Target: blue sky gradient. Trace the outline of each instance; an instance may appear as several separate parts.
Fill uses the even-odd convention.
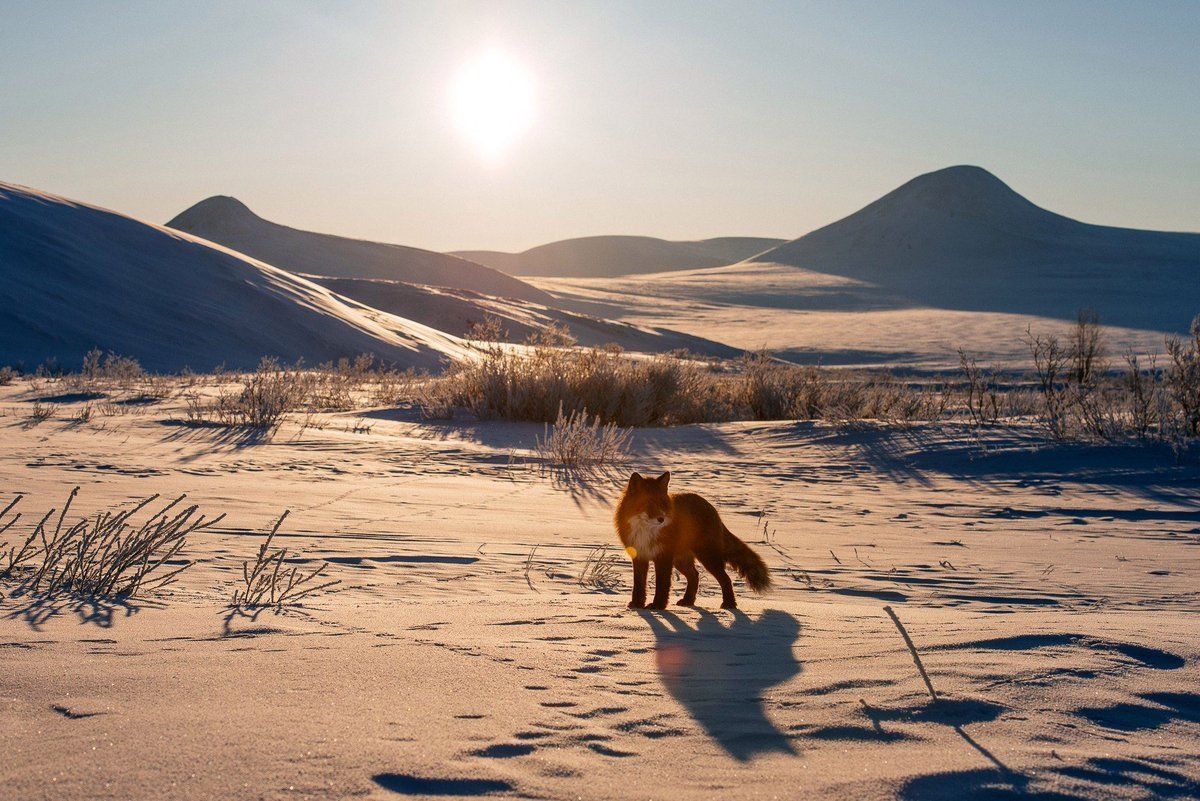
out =
[[[0,179],[30,185],[161,222],[209,194],[232,194],[269,219],[300,227],[437,249],[519,249],[568,236],[629,233],[684,239],[729,235],[797,236],[847,214],[917,174],[960,162],[985,166],[1037,204],[1090,222],[1169,230],[1200,231],[1200,2],[637,3],[301,2],[50,2],[0,2]],[[499,165],[486,166],[452,129],[448,89],[461,65],[490,45],[503,47],[536,76],[535,124]]]

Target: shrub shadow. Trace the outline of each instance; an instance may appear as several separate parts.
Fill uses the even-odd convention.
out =
[[[0,595],[0,607],[5,609],[4,619],[22,621],[35,631],[40,630],[45,623],[62,614],[76,614],[80,624],[96,626],[100,628],[111,628],[119,617],[131,617],[143,608],[162,608],[161,603],[140,598],[135,602],[127,598],[104,598],[87,595],[49,595],[37,593],[26,593],[19,589],[7,596]]]

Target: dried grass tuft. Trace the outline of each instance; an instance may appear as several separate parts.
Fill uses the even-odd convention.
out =
[[[561,405],[554,425],[546,424],[544,436],[536,439],[536,450],[544,465],[551,467],[578,470],[602,469],[621,465],[626,460],[631,430],[621,428],[614,423],[602,424],[599,416],[590,419],[586,410],[565,415]]]
[[[235,589],[230,604],[235,607],[279,607],[295,604],[307,597],[341,583],[339,579],[313,584],[324,573],[329,564],[323,562],[319,567],[307,572],[296,566],[285,568],[284,564],[288,559],[288,550],[284,548],[272,549],[272,542],[289,513],[285,511],[276,522],[260,548],[254,561],[247,560],[243,564],[243,586]]]
[[[578,583],[581,587],[605,591],[612,591],[621,586],[622,581],[620,568],[624,562],[617,552],[610,551],[609,546],[601,546],[592,550],[586,558],[578,579]]]
[[[77,487],[72,490],[52,526],[55,510],[47,511],[19,546],[0,543],[0,579],[18,581],[22,592],[52,595],[73,594],[104,598],[128,598],[145,591],[160,589],[173,582],[181,572],[191,566],[190,561],[174,568],[173,561],[183,548],[189,534],[209,527],[220,521],[224,515],[211,519],[199,514],[197,505],[179,508],[186,494],[168,503],[140,524],[133,524],[133,518],[160,498],[155,494],[122,511],[105,511],[68,525],[69,510],[79,491]],[[21,517],[17,516],[0,527],[0,535],[12,528]],[[0,515],[1,521],[21,500],[19,495]]]

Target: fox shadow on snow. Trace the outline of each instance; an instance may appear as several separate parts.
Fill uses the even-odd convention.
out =
[[[792,649],[801,628],[795,617],[778,610],[765,610],[756,620],[734,609],[732,623],[723,626],[721,616],[698,608],[700,616],[694,629],[673,612],[641,612],[656,637],[656,658],[659,675],[668,692],[687,709],[695,720],[731,757],[744,762],[759,754],[773,752],[796,753],[789,738],[767,718],[762,692],[797,676],[802,668]]]

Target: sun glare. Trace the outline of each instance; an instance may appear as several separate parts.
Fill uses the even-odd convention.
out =
[[[489,163],[498,162],[532,123],[534,86],[530,73],[517,61],[502,50],[491,49],[464,65],[453,84],[451,100],[455,124],[463,138]]]

